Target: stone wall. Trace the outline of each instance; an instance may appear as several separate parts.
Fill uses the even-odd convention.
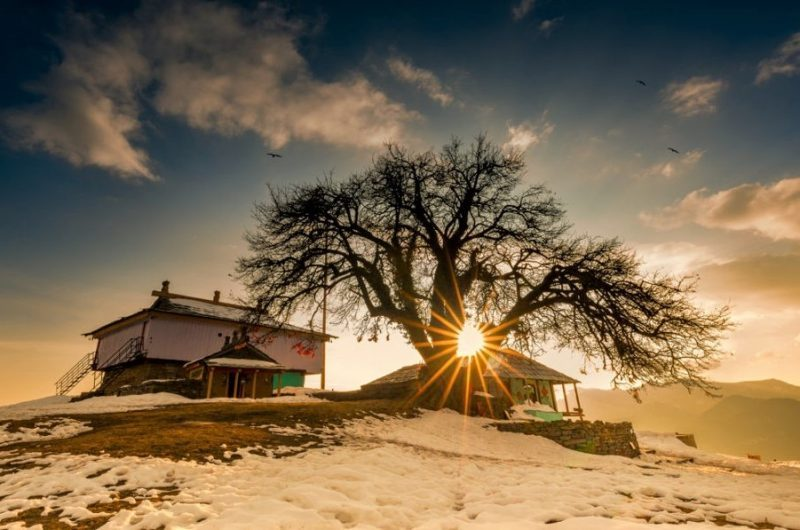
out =
[[[161,380],[147,381],[139,384],[122,386],[117,389],[116,394],[120,396],[145,394],[162,392],[166,392],[180,395],[194,399],[203,398],[203,383],[197,380],[181,379],[174,379],[172,380]]]
[[[346,391],[320,391],[313,396],[332,401],[349,401],[366,400],[389,399],[409,399],[413,397],[419,385],[415,381],[411,382],[394,384],[368,385],[362,386],[360,390]]]
[[[168,380],[185,378],[186,374],[182,362],[167,362],[144,359],[122,367],[109,369],[106,373],[112,381],[109,383],[102,383],[95,394],[102,395],[115,395],[120,388],[126,386],[133,386],[140,385],[146,381],[159,380]],[[110,378],[111,374],[118,371],[121,373]]]
[[[640,455],[640,449],[632,426],[630,422],[615,423],[580,421],[561,421],[547,422],[520,421],[499,423],[494,424],[498,430],[541,436],[556,442],[567,448],[600,455],[616,455],[628,457],[635,457]]]

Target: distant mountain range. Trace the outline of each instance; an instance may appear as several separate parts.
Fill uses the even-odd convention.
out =
[[[734,455],[758,454],[765,460],[800,460],[800,387],[778,380],[777,379],[732,383],[716,383],[720,397],[708,397],[703,392],[695,390],[690,393],[682,386],[676,385],[659,388],[650,387],[640,392],[642,403],[637,403],[627,392],[616,390],[580,389],[580,399],[589,419],[600,419],[610,421],[631,421],[636,429],[666,432],[692,432],[701,448]]]

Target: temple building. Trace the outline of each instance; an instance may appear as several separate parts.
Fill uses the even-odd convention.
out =
[[[161,289],[151,293],[156,298],[150,306],[83,334],[97,341],[95,350],[85,356],[56,383],[56,393],[66,394],[88,375],[94,374],[94,393],[99,394],[136,393],[140,390],[184,392],[180,389],[188,388],[194,397],[252,397],[254,392],[259,397],[269,396],[280,387],[305,385],[305,376],[323,373],[325,364],[325,343],[334,337],[316,331],[290,325],[281,325],[256,321],[254,308],[220,301],[220,291],[215,291],[212,300],[169,292],[169,282],[164,281]]]

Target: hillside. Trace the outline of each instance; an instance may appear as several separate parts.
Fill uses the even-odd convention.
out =
[[[96,398],[73,404],[57,398],[0,409],[0,528],[105,529],[197,528],[201,529],[302,528],[319,529],[376,528],[576,530],[647,530],[658,524],[701,530],[729,527],[800,530],[800,469],[719,455],[685,446],[670,435],[642,434],[638,441],[646,452],[641,458],[605,457],[568,450],[542,437],[498,431],[489,419],[467,418],[451,411],[421,411],[408,409],[405,403],[388,401],[328,402],[314,399],[190,400],[168,395]]]
[[[701,444],[718,451],[733,454],[757,453],[769,459],[792,460],[800,459],[800,400],[783,398],[757,399],[740,396],[731,396],[723,399],[712,408],[700,415],[693,429],[700,439]]]
[[[679,385],[660,388],[648,388],[640,393],[642,402],[638,403],[626,392],[615,390],[586,389],[581,391],[581,402],[590,419],[602,419],[610,421],[631,421],[637,429],[662,432],[693,432],[699,445],[710,450],[742,455],[747,454],[760,454],[763,458],[796,460],[800,459],[800,387],[777,380],[776,379],[732,383],[717,383],[719,397],[710,397],[699,391],[688,392]]]

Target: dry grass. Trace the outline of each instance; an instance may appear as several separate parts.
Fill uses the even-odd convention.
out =
[[[340,425],[347,420],[374,414],[413,414],[412,410],[404,401],[382,400],[306,403],[203,403],[168,406],[150,410],[108,414],[64,416],[90,423],[92,430],[68,439],[22,443],[6,446],[5,450],[39,451],[44,453],[105,454],[113,456],[147,456],[204,461],[209,455],[220,459],[224,451],[259,445],[266,449],[307,444],[311,447],[327,445],[317,434],[327,427]],[[258,426],[271,425],[294,427],[299,423],[308,426],[312,432],[292,435],[272,433]],[[10,422],[10,430],[32,423],[28,420],[22,422]]]
[[[27,526],[33,526],[39,524],[45,529],[51,530],[93,530],[99,528],[121,510],[133,508],[145,500],[149,501],[156,505],[178,493],[177,489],[171,490],[161,490],[156,495],[142,496],[130,490],[121,490],[117,492],[111,492],[115,499],[110,502],[90,504],[87,509],[94,513],[98,516],[76,521],[70,519],[69,523],[61,521],[62,511],[57,509],[45,514],[43,508],[30,508],[19,513],[14,517],[2,520],[4,525],[9,525],[16,522],[23,522]]]
[[[342,425],[347,420],[378,414],[410,416],[416,414],[407,401],[371,400],[364,401],[307,403],[199,403],[161,407],[153,410],[91,415],[67,415],[63,416],[90,423],[92,430],[67,439],[35,442],[23,442],[3,447],[6,459],[0,473],[9,473],[36,466],[24,457],[29,452],[87,454],[117,456],[151,456],[178,460],[185,459],[204,461],[211,457],[223,460],[224,451],[247,447],[260,447],[262,452],[290,447],[294,450],[272,453],[277,457],[293,455],[317,447],[341,444],[339,440],[325,435],[324,431],[329,427]],[[131,509],[145,500],[158,504],[176,494],[178,490],[164,490],[151,497],[137,495],[134,491],[120,490],[110,492],[115,496],[113,502],[93,504],[87,508],[98,516],[78,521],[62,522],[60,509],[44,514],[42,508],[30,508],[2,521],[2,525],[21,522],[28,526],[39,524],[46,529],[68,529],[91,530],[100,527],[122,509]],[[280,434],[271,432],[264,425],[295,428],[299,424],[306,425],[308,430]],[[38,419],[3,422],[10,431],[32,426]]]

